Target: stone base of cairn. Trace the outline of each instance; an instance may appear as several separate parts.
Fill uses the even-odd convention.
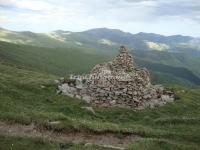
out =
[[[88,79],[84,79],[78,78],[65,80],[63,79],[55,81],[58,83],[58,92],[69,96],[78,98],[84,100],[93,106],[102,106],[109,107],[113,106],[124,107],[128,107],[141,108],[161,106],[169,102],[174,101],[174,93],[168,90],[161,85],[152,85],[150,81],[150,75],[148,70],[146,69],[137,68],[134,64],[132,56],[129,54],[127,49],[123,46],[121,46],[118,54],[111,62],[101,64],[97,64],[92,70],[90,74]]]

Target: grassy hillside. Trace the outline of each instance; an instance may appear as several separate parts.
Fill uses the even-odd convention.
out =
[[[136,58],[141,60],[142,58],[142,61],[147,61],[153,63],[166,65],[176,67],[180,67],[185,68],[193,72],[194,72],[194,74],[200,77],[200,72],[199,67],[200,63],[199,56],[200,56],[198,52],[194,53],[186,52],[184,51],[180,53],[177,53],[153,51],[135,50],[130,52],[132,52],[132,53],[135,57]]]
[[[7,64],[12,64],[16,65],[21,68],[54,74],[54,75],[65,76],[72,73],[88,73],[92,68],[96,64],[109,61],[117,54],[114,53],[106,52],[102,52],[97,50],[85,47],[79,46],[69,46],[65,48],[53,48],[37,47],[24,45],[20,45],[12,44],[4,42],[0,42],[0,61]],[[152,60],[152,57],[147,57],[144,55],[139,55],[138,53],[134,53],[134,57],[137,63],[142,67],[146,67],[152,71],[152,79],[154,83],[158,83],[175,84],[193,86],[199,84],[199,77],[194,74],[189,70],[185,68],[175,67],[168,65],[163,64],[158,60]]]
[[[185,86],[193,88],[198,87],[198,86],[191,82],[185,79],[181,78],[175,76],[170,73],[164,73],[153,71],[150,70],[151,78],[151,82],[154,84],[162,84],[167,86],[176,85],[182,86],[185,87]]]
[[[172,87],[176,93],[178,98],[175,102],[155,109],[138,110],[121,108],[94,108],[95,114],[83,108],[88,105],[82,101],[65,96],[56,94],[56,88],[53,81],[58,78],[69,73],[81,73],[89,71],[94,64],[110,60],[114,54],[97,52],[96,50],[77,47],[68,47],[64,49],[60,48],[55,49],[12,44],[1,41],[0,49],[0,120],[12,124],[30,124],[34,123],[38,128],[49,130],[56,132],[79,132],[85,131],[90,133],[99,134],[111,133],[122,139],[127,134],[139,135],[140,139],[131,144],[126,146],[126,148],[135,150],[168,149],[192,150],[198,149],[200,138],[200,125],[200,102],[199,100],[200,94],[200,89],[189,89],[181,87]],[[49,141],[45,139],[17,137],[4,136],[0,135],[0,148],[11,148],[17,150],[26,149],[28,144],[30,149],[49,149],[56,150],[69,148],[70,149],[105,149],[105,148],[93,145],[88,146],[84,146],[85,142],[77,145],[70,143],[60,143],[56,141]],[[184,76],[184,78],[179,75],[176,77],[171,73],[176,73],[177,67],[174,71],[166,72],[164,69],[161,74],[159,69],[152,68],[153,79],[157,82],[183,83],[191,84],[190,80]],[[58,121],[58,124],[51,124],[52,121]],[[168,69],[174,68],[170,66]],[[147,62],[146,65],[151,63]]]
[[[131,145],[127,145],[127,149],[142,149],[146,150],[155,149],[198,149],[199,145],[200,137],[199,129],[200,131],[200,100],[199,102],[200,93],[200,89],[185,89],[178,87],[173,87],[179,98],[174,102],[158,108],[153,109],[139,110],[119,108],[94,108],[95,114],[82,108],[84,106],[88,105],[79,100],[56,94],[56,89],[52,81],[57,78],[57,76],[26,70],[13,65],[11,66],[0,63],[0,103],[0,120],[12,123],[29,124],[33,122],[40,127],[57,131],[87,131],[101,133],[103,134],[109,132],[115,133],[122,138],[124,133],[134,134],[143,138]],[[17,140],[9,137],[3,140],[0,140],[0,145],[11,144],[17,145],[15,149],[18,150],[30,144],[30,147],[38,147],[41,149],[60,149],[59,144],[46,142],[39,144],[32,139],[21,139]],[[50,124],[49,121],[59,121],[59,124]]]
[[[69,46],[65,48],[54,48],[37,47],[22,45],[18,45],[2,42],[0,42],[0,57],[1,61],[3,61],[7,63],[11,63],[19,66],[23,68],[28,68],[35,69],[41,71],[64,76],[70,73],[82,73],[89,72],[94,65],[106,61],[111,58],[111,54],[108,53],[104,54],[100,52],[95,51],[94,49],[78,47],[73,46],[71,47]]]
[[[200,78],[197,76],[192,72],[186,68],[176,67],[171,66],[162,64],[155,63],[151,63],[153,62],[137,59],[136,58],[136,63],[140,65],[141,66],[148,68],[148,69],[153,71],[156,72],[152,74],[156,74],[156,76],[159,76],[157,73],[157,72],[161,72],[163,73],[159,75],[161,76],[160,77],[164,76],[166,74],[171,75],[165,80],[161,80],[164,82],[173,83],[173,79],[177,79],[178,82],[180,80],[179,84],[183,83],[187,83],[187,81],[194,85],[200,85]],[[155,78],[154,76],[151,77]],[[178,83],[177,81],[176,84]]]
[[[99,39],[95,37],[91,37],[91,36],[76,32],[74,32],[59,30],[46,33],[36,33],[28,31],[19,32],[7,30],[7,29],[0,28],[0,41],[2,41],[16,44],[27,45],[37,46],[41,47],[56,48],[64,48],[70,46],[68,45],[75,46],[79,46],[95,48],[101,51],[102,49],[102,51],[106,49],[107,50],[113,51],[114,50],[112,45],[101,43]],[[119,44],[117,44],[117,47],[119,47]],[[116,44],[115,47],[116,49]]]

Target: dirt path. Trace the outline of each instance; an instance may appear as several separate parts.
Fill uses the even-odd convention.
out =
[[[80,143],[93,144],[106,147],[110,147],[118,149],[123,149],[128,145],[132,143],[137,139],[140,137],[133,135],[125,135],[122,137],[117,137],[116,134],[112,133],[106,133],[102,134],[83,132],[72,132],[68,133],[54,132],[47,130],[38,130],[33,124],[31,125],[10,124],[7,124],[3,122],[0,122],[0,135],[14,136],[21,137],[37,137],[47,139],[53,141],[68,143],[72,143],[76,144]]]

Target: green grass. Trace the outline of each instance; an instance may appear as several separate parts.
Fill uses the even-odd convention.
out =
[[[12,123],[30,124],[31,122],[35,122],[39,127],[61,131],[74,131],[87,130],[91,132],[111,132],[119,134],[132,133],[148,139],[151,138],[156,139],[152,141],[142,141],[135,145],[136,147],[139,145],[144,145],[144,150],[146,142],[150,150],[151,149],[159,147],[161,149],[168,149],[179,146],[179,149],[183,149],[189,147],[195,148],[199,146],[200,136],[200,124],[199,126],[200,118],[200,89],[190,89],[178,87],[173,87],[180,99],[178,99],[173,103],[154,109],[138,110],[122,108],[94,108],[96,115],[80,107],[88,105],[82,101],[65,96],[56,94],[56,89],[53,80],[59,77],[56,76],[23,69],[14,66],[10,66],[0,63],[0,120]],[[60,121],[60,124],[50,126],[49,121]],[[160,140],[167,140],[161,145],[159,140]]]
[[[134,149],[184,149],[195,149],[200,146],[200,131],[200,89],[192,89],[176,86],[172,87],[177,94],[178,99],[174,102],[158,108],[152,109],[138,110],[122,108],[94,108],[96,115],[82,108],[88,105],[82,101],[65,96],[56,94],[56,87],[53,81],[60,77],[56,75],[64,75],[70,72],[84,72],[89,71],[94,64],[105,61],[111,57],[111,55],[106,56],[103,54],[90,50],[83,52],[85,49],[68,48],[66,49],[51,49],[26,46],[11,45],[7,43],[2,42],[0,50],[1,55],[0,66],[0,120],[12,123],[31,124],[33,121],[38,127],[60,131],[77,131],[86,130],[92,132],[111,132],[121,136],[124,134],[135,134],[144,138],[127,147]],[[37,144],[38,140],[21,138],[19,139],[8,137],[0,137],[0,145],[4,147],[8,143],[13,143],[19,146],[18,150],[25,149],[26,145],[31,145],[30,148],[38,145],[40,149],[60,149],[60,143],[50,143],[47,141]],[[72,145],[70,149],[85,149],[81,143],[80,145]],[[49,121],[60,121],[60,124],[54,125],[50,124]],[[87,149],[101,149],[101,147],[94,146]]]
[[[165,140],[151,139],[144,139],[137,141],[137,142],[130,146],[129,147],[128,149],[131,150],[164,150],[162,149],[169,150],[198,150],[198,147],[196,147],[184,144],[176,143],[169,141]]]
[[[64,48],[49,48],[24,45],[18,45],[4,42],[0,42],[0,61],[6,64],[17,66],[20,68],[22,68],[39,72],[47,73],[62,76],[66,76],[73,73],[76,74],[88,73],[93,67],[95,65],[99,63],[106,62],[112,60],[115,54],[114,52],[106,51],[108,49],[104,48],[104,50],[95,49],[84,46],[79,46],[69,45]],[[154,83],[165,84],[169,85],[174,84],[185,85],[193,87],[193,86],[197,86],[200,82],[199,76],[198,76],[189,70],[193,67],[188,66],[184,68],[185,65],[179,67],[175,67],[171,64],[167,65],[163,64],[161,60],[152,59],[157,56],[158,58],[163,57],[164,53],[160,56],[159,54],[153,57],[150,54],[146,56],[145,54],[150,52],[141,53],[143,51],[135,51],[133,53],[135,61],[142,67],[146,67],[152,71],[151,78]],[[170,58],[168,61],[171,62],[172,57],[168,57]],[[165,58],[165,62],[167,63],[167,58]],[[155,64],[153,60],[156,60]]]
[[[21,68],[29,69],[37,71],[63,76],[68,75],[72,73],[87,73],[91,70],[94,65],[107,61],[111,58],[112,54],[108,53],[104,54],[103,52],[97,52],[96,50],[84,47],[69,46],[65,48],[52,48],[38,47],[23,45],[18,45],[2,42],[0,42],[0,61],[11,65],[16,65],[20,67]]]

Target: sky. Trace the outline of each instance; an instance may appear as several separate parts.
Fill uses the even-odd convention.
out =
[[[61,30],[78,32],[94,28],[101,28],[103,27],[115,29],[120,29],[124,31],[133,33],[144,32],[161,34],[166,35],[173,35],[177,34],[188,35],[196,37],[200,37],[200,0],[0,0],[0,27],[6,28],[11,30],[20,31],[47,32],[55,30]]]

